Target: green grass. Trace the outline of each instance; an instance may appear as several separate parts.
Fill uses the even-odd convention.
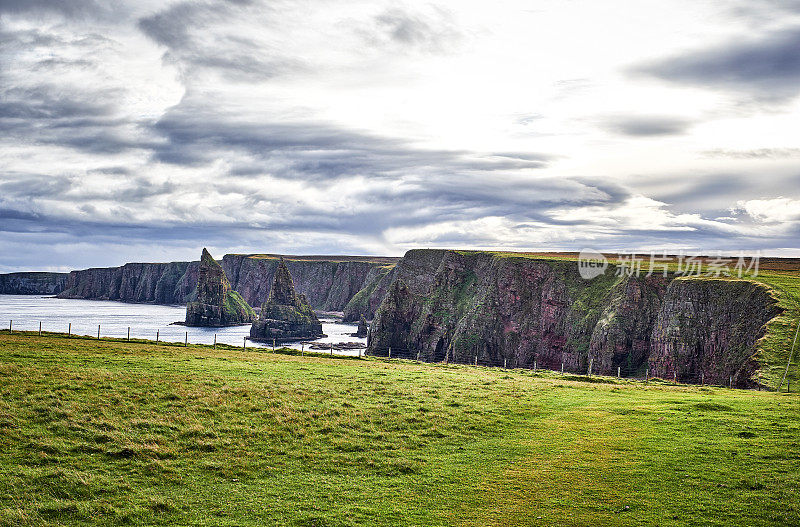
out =
[[[346,360],[219,347],[163,345],[3,332],[0,336],[0,525],[260,525],[315,526],[380,525],[800,525],[800,399],[797,395],[622,381],[585,382],[587,378],[550,373],[367,359]]]

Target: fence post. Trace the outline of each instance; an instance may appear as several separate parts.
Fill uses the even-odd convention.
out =
[[[645,381],[648,382],[649,380],[649,368],[646,369],[646,374]]]
[[[11,334],[13,332],[12,328],[13,324],[13,320],[10,320],[9,327],[9,333]]]
[[[620,376],[621,368],[622,367],[618,366],[617,377],[619,380]]]
[[[674,384],[677,384],[677,373],[675,369],[673,372],[673,376]]]
[[[534,372],[537,372],[538,368],[536,359],[534,362]]]
[[[68,336],[71,336],[71,323],[69,323],[68,328]]]
[[[729,388],[732,388],[732,374],[729,378]]]
[[[243,349],[246,349],[246,341],[247,337],[245,335],[243,338]]]
[[[590,376],[592,375],[592,369],[593,359],[590,358],[589,362],[587,375]]]
[[[39,327],[39,336],[41,336],[42,332],[42,323],[40,320]]]
[[[391,347],[389,347],[388,350],[388,358],[391,359]]]
[[[504,369],[507,369],[507,358],[504,358]]]
[[[100,325],[98,325],[98,328],[97,339],[100,339]]]
[[[704,385],[704,372],[701,372],[701,385]]]
[[[332,357],[333,353],[333,345],[331,342],[330,349],[330,354]]]
[[[160,334],[160,330],[157,330],[156,343],[159,343]]]
[[[564,370],[564,363],[562,360],[561,367],[561,373],[563,376]]]
[[[217,335],[216,333],[214,334],[213,349],[216,349],[217,345]]]
[[[130,341],[130,327],[128,327],[127,330],[127,341]]]
[[[273,337],[272,350],[273,351],[275,351],[276,341],[275,337],[274,339]]]
[[[185,347],[188,347],[188,332],[189,331],[185,332]]]

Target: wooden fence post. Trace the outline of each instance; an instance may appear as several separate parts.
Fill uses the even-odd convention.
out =
[[[388,358],[391,359],[391,347],[389,347],[388,350]]]
[[[42,332],[42,323],[40,320],[39,326],[39,330],[38,335],[41,336]]]
[[[188,332],[189,331],[185,332],[185,347],[188,347]]]
[[[130,327],[128,327],[127,330],[127,341],[130,341]]]
[[[68,336],[71,336],[71,323],[69,323],[68,328]]]
[[[246,349],[246,341],[247,337],[245,335],[243,338],[243,349]]]
[[[160,335],[160,330],[157,330],[156,343],[159,343]]]
[[[217,335],[216,333],[214,334],[213,349],[215,349],[216,351],[217,345]]]
[[[507,358],[504,358],[504,369],[507,369]]]
[[[619,380],[620,376],[621,368],[622,367],[618,366],[617,377]]]
[[[10,320],[9,327],[9,333],[11,334],[13,331],[12,327],[13,325],[13,320]]]
[[[100,325],[98,325],[97,339],[100,339]]]

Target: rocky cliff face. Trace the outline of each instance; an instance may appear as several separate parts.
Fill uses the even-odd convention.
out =
[[[144,303],[173,304],[181,304],[189,300],[197,284],[197,277],[199,262],[174,262],[170,263],[131,263],[118,267],[90,269],[70,272],[63,289],[57,296],[63,298],[100,299]]]
[[[753,374],[759,366],[754,358],[756,343],[764,334],[766,323],[781,312],[770,290],[762,284],[747,281],[716,279],[677,279],[670,282],[653,329],[649,360],[650,371],[656,376],[667,377],[676,372],[679,379],[696,381],[702,375],[705,382],[715,384],[729,384],[731,375],[736,386],[753,385]]]
[[[382,268],[385,264],[368,261],[343,261],[319,259],[307,260],[295,260],[286,258],[285,264],[290,272],[298,293],[305,295],[310,305],[319,310],[328,311],[341,311],[375,274],[375,269]],[[278,256],[263,257],[248,255],[225,255],[222,265],[234,288],[252,305],[258,305],[267,299],[280,261]]]
[[[98,299],[165,304],[182,304],[193,300],[198,281],[199,262],[174,262],[170,263],[131,263],[120,267],[88,269],[69,273],[59,297],[71,298]],[[312,259],[287,260],[286,265],[294,277],[298,293],[306,295],[311,306],[319,310],[342,311],[364,286],[370,286],[371,294],[362,295],[365,305],[354,311],[351,320],[357,320],[363,311],[370,319],[387,289],[381,289],[377,283],[392,267],[392,258],[371,259],[355,257],[345,257],[328,259],[317,257]],[[250,305],[259,305],[267,299],[279,260],[277,256],[227,255],[223,258],[222,265],[233,290],[238,291]]]
[[[26,295],[30,294],[49,295],[54,295],[60,293],[63,289],[67,280],[67,273],[35,272],[21,272],[19,273],[0,274],[0,294],[9,294]]]
[[[754,343],[763,333],[762,325],[776,314],[774,302],[764,287],[744,281],[725,281],[725,287],[702,285],[711,280],[681,280],[660,276],[617,276],[613,266],[604,274],[590,281],[580,278],[576,262],[498,255],[486,252],[411,250],[398,264],[388,292],[377,312],[370,330],[369,354],[386,355],[390,346],[393,356],[419,357],[428,361],[478,362],[484,364],[542,367],[584,372],[591,360],[593,372],[612,374],[618,367],[629,376],[650,367],[653,374],[671,378],[676,363],[669,358],[689,353],[719,373],[708,374],[707,383],[728,372],[746,377],[745,359],[754,352]],[[686,341],[674,339],[680,323],[690,326],[678,331],[687,335]],[[733,294],[738,300],[724,307]]]
[[[299,295],[295,292],[292,277],[283,259],[279,259],[268,298],[262,305],[258,320],[253,323],[250,334],[251,340],[269,342],[273,340],[280,342],[307,339],[315,339],[323,336],[322,326],[303,295]]]
[[[198,277],[198,283],[195,296],[196,300],[187,303],[185,324],[189,326],[219,327],[250,323],[255,319],[255,313],[236,291],[232,291],[228,280],[223,269],[213,258],[207,250],[203,249],[199,266]]]

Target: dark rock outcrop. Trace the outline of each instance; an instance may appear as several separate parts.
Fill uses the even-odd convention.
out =
[[[583,280],[574,261],[468,251],[412,250],[397,265],[388,291],[369,328],[368,354],[385,356],[392,348],[392,356],[467,363],[477,360],[482,364],[531,367],[535,361],[540,367],[585,372],[590,361],[594,373],[615,374],[618,367],[626,375],[643,375],[647,367],[653,375],[693,382],[702,372],[706,382],[727,382],[732,374],[740,386],[748,384],[754,367],[751,358],[756,350],[755,342],[764,334],[764,325],[780,312],[766,286],[744,280],[676,279],[672,276],[628,276],[612,264],[604,274],[591,280]]]
[[[356,333],[352,335],[359,338],[366,338],[368,331],[368,325],[366,320],[364,316],[362,315],[359,322]]]
[[[181,304],[191,300],[197,285],[199,262],[173,262],[169,263],[130,263],[119,267],[95,268],[70,272],[63,289],[57,296],[61,298],[112,300],[140,303]]]
[[[274,340],[278,342],[319,338],[324,336],[321,324],[309,305],[304,295],[298,295],[295,290],[292,277],[284,261],[280,258],[274,277],[268,298],[262,305],[258,320],[253,323],[250,333],[251,340],[270,342]]]
[[[354,297],[370,284],[376,274],[376,269],[390,269],[397,259],[374,257],[301,257],[294,256],[282,258],[291,275],[297,292],[306,296],[308,302],[313,308],[323,311],[342,311]],[[258,305],[267,300],[281,257],[277,255],[226,255],[223,259],[222,264],[234,288],[252,305]],[[366,310],[355,313],[355,321],[362,312],[370,316],[374,311]],[[375,307],[380,303],[382,297],[372,302]]]
[[[37,272],[21,272],[17,273],[0,274],[0,294],[31,295],[54,295],[60,293],[64,288],[68,277],[67,273]]]
[[[204,247],[199,266],[196,300],[187,303],[185,322],[187,326],[198,326],[217,327],[246,324],[255,320],[255,313],[236,291],[231,290],[229,282],[222,267],[213,259],[208,251]]]
[[[361,302],[347,320],[356,321],[362,312],[371,318],[387,290],[389,281],[379,282],[392,268],[397,258],[344,256],[338,257],[313,256],[309,257],[292,256],[284,260],[292,275],[299,294],[305,294],[312,308],[328,311],[342,311],[357,295]],[[131,263],[120,267],[88,269],[69,273],[59,297],[165,304],[182,304],[193,300],[198,278],[199,262],[174,262],[170,263]],[[233,290],[238,291],[250,305],[259,305],[267,299],[279,260],[278,255],[226,255],[221,262]],[[359,294],[366,287],[370,293]]]
[[[764,335],[767,322],[782,312],[770,290],[762,284],[740,280],[710,279],[676,279],[669,284],[652,333],[652,343],[649,356],[649,366],[652,375],[667,378],[676,373],[679,380],[696,380],[702,373],[705,383],[726,385],[732,380],[738,386],[752,386],[752,375],[759,366],[754,359],[755,344]]]

